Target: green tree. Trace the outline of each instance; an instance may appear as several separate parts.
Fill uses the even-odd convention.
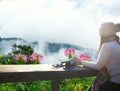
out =
[[[23,45],[19,44],[21,45],[13,44],[12,48],[12,52],[10,53],[8,53],[6,60],[6,64],[26,64],[25,61],[21,60],[23,59],[21,57],[18,61],[14,61],[14,57],[16,54],[25,55],[26,55],[28,59],[27,60],[27,64],[31,64],[31,62],[37,64],[35,63],[40,63],[38,62],[34,62],[30,61],[30,56],[34,51],[34,49],[29,45]]]
[[[12,47],[12,53],[15,54],[20,54],[18,53],[23,54],[24,54],[28,56],[30,56],[34,51],[32,47],[28,45],[18,45],[14,44]]]

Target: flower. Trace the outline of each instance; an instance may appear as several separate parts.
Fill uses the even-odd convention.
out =
[[[33,52],[31,56],[30,55],[30,60],[37,60],[37,53]]]
[[[39,62],[43,59],[43,55],[41,54],[39,54],[34,52],[29,56],[30,55],[20,54],[15,54],[14,57],[14,63],[19,64],[36,64],[41,63]]]
[[[18,60],[20,56],[19,54],[15,54],[14,57],[15,60]]]
[[[39,61],[43,60],[43,55],[39,54],[38,57]]]
[[[27,61],[28,58],[27,55],[21,55],[23,60],[26,61]]]
[[[64,52],[64,54],[69,58],[67,59],[71,59],[76,52],[74,48],[66,48]]]
[[[43,55],[42,54],[38,54],[34,52],[33,52],[31,56],[30,57],[31,62],[32,60],[36,60],[40,61],[43,60]]]
[[[82,60],[90,60],[90,56],[86,54],[80,54],[79,59]]]
[[[28,55],[25,55],[15,54],[14,57],[15,60],[19,60],[20,56],[24,61],[26,61],[28,57],[26,56]]]
[[[64,53],[67,57],[71,52],[71,54],[75,54],[75,49],[73,48],[66,48]]]

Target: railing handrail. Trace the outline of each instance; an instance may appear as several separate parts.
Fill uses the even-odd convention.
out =
[[[65,69],[61,68],[57,69],[53,68],[51,64],[36,64],[34,65],[0,65],[0,82],[5,82],[3,83],[10,82],[18,82],[29,81],[46,80],[52,80],[52,91],[58,91],[59,87],[59,81],[62,79],[69,78],[86,77],[95,76],[98,72],[98,71],[88,68],[79,66],[75,66],[70,69]]]

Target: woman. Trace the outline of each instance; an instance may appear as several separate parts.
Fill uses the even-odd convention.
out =
[[[99,87],[99,91],[120,91],[120,46],[119,37],[115,34],[118,32],[120,32],[120,24],[115,24],[111,22],[105,22],[107,23],[103,23],[100,28],[99,32],[100,36],[100,38],[101,42],[100,40],[99,54],[96,62],[90,62],[82,60],[81,60],[76,57],[73,58],[76,64],[76,65],[80,65],[81,64],[87,67],[94,68],[92,69],[100,70],[105,67],[106,68],[108,73],[110,77],[110,81],[108,83],[107,81],[104,83]]]

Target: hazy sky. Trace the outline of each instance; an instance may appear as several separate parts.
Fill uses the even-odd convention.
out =
[[[120,24],[120,0],[102,0],[104,1],[98,0],[0,0],[0,36],[3,37],[20,37],[25,39],[29,41],[43,41],[62,42],[69,43],[79,45],[85,47],[96,49],[98,48],[99,40],[99,35],[98,31],[101,23],[111,21],[115,23],[119,22]]]

